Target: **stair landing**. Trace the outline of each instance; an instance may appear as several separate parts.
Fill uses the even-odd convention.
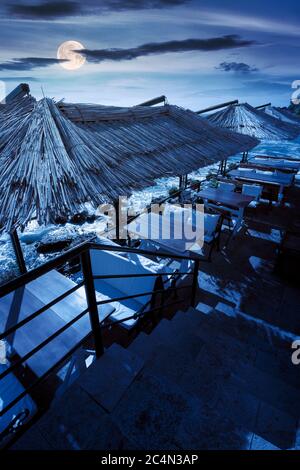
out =
[[[150,335],[141,333],[126,350],[115,344],[80,377],[37,423],[14,444],[13,449],[95,449],[99,450],[122,449],[166,450],[187,449],[251,449],[255,450],[296,449],[300,446],[299,422],[300,410],[297,400],[297,390],[300,384],[299,370],[292,364],[289,347],[291,338],[281,337],[273,326],[252,319],[236,310],[219,306],[216,310],[202,304],[199,308],[177,313],[172,320],[163,320]]]

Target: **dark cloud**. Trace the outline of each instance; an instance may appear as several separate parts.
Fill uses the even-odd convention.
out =
[[[25,3],[23,2],[7,5],[7,9],[9,13],[22,18],[39,19],[51,19],[78,15],[99,14],[117,11],[154,9],[161,9],[176,6],[186,3],[191,0],[93,0],[87,0],[84,2],[80,2],[71,0],[53,1],[49,0],[47,1],[41,1],[38,3]]]
[[[16,71],[27,70],[25,71],[36,69],[34,68],[46,67],[66,61],[53,58],[42,58],[36,57],[32,58],[28,57],[30,58],[13,59],[10,61],[0,63],[0,71]]]
[[[219,66],[215,68],[226,72],[234,71],[233,72],[248,74],[249,73],[258,71],[258,69],[245,63],[241,62],[240,63],[236,62],[223,62],[219,64]]]
[[[10,13],[19,17],[36,19],[45,18],[56,18],[70,16],[80,13],[81,9],[80,4],[76,2],[72,1],[45,1],[47,2],[27,4],[26,3],[20,4],[15,3],[15,4],[8,5],[8,10]]]
[[[184,40],[155,43],[150,43],[139,46],[135,48],[123,49],[111,49],[89,50],[86,49],[79,52],[86,56],[89,61],[98,63],[107,60],[119,61],[126,60],[131,60],[139,57],[159,54],[194,51],[212,51],[244,47],[255,44],[255,41],[241,39],[238,35],[226,35],[226,36],[204,39],[188,39]]]

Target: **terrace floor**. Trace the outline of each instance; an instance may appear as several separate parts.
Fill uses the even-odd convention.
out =
[[[296,224],[300,213],[300,188],[295,188],[290,192],[287,207],[265,207],[249,215],[247,226],[220,252],[214,252],[211,263],[202,263],[199,275],[198,306],[194,309],[188,307],[188,299],[183,297],[180,311],[167,313],[155,328],[142,332],[130,342],[119,341],[108,347],[103,357],[93,363],[89,368],[11,448],[16,449],[147,449],[300,449],[299,410],[298,390],[300,383],[300,366],[293,365],[291,344],[300,334],[300,319],[298,313],[300,302],[299,285],[284,280],[274,272],[281,231],[292,223]],[[228,235],[224,233],[221,245],[226,243]]]

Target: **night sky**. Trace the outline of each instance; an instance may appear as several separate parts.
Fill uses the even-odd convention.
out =
[[[93,102],[116,105],[132,105],[165,93],[170,103],[197,110],[210,105],[236,98],[256,106],[270,101],[275,105],[288,105],[293,91],[292,82],[300,79],[300,0],[271,1],[253,0],[249,2],[230,0],[88,0],[83,2],[68,0],[54,1],[34,0],[22,1],[15,0],[0,3],[1,40],[0,77],[9,92],[20,82],[29,82],[33,95],[40,97],[44,94],[52,98],[81,102]],[[86,61],[82,68],[72,71],[63,68],[56,57],[57,47],[66,40],[76,40],[83,44]]]

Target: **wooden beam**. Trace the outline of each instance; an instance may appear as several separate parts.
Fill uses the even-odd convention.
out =
[[[236,105],[240,102],[238,100],[234,100],[232,101],[226,102],[218,105],[212,106],[208,108],[206,108],[202,110],[196,111],[197,114],[200,114],[208,112],[232,105]]]
[[[165,95],[161,95],[161,96],[154,98],[150,100],[149,100],[135,106],[152,106],[163,102],[165,104],[167,99]]]
[[[262,109],[266,107],[271,106],[271,103],[267,103],[267,104],[256,106],[255,109],[258,109],[256,110]]]
[[[25,83],[21,83],[13,90],[7,95],[5,99],[5,103],[6,103],[10,102],[19,97],[28,96],[30,93],[30,89],[29,85]]]

